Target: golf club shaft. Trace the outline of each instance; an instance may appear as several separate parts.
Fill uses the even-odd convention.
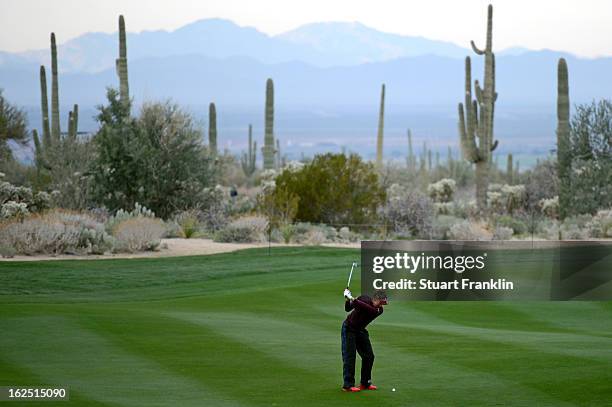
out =
[[[347,289],[350,288],[350,284],[354,268],[356,264],[357,263],[353,262],[352,265],[349,276],[347,284]]]

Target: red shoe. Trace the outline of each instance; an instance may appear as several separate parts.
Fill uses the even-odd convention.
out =
[[[342,387],[342,391],[347,392],[359,392],[361,389],[358,387],[354,387],[355,386],[351,387]]]
[[[367,385],[369,386],[361,385],[359,387],[360,390],[377,390],[377,386],[373,385]]]

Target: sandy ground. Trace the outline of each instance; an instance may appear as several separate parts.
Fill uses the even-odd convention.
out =
[[[251,248],[259,248],[268,247],[268,243],[220,243],[214,242],[210,239],[186,239],[175,238],[171,239],[162,239],[162,250],[151,252],[125,253],[98,255],[75,255],[39,256],[27,256],[19,255],[9,259],[0,258],[0,261],[38,261],[42,260],[99,259],[153,258],[158,257],[190,256],[191,255],[205,255],[230,252]],[[360,248],[360,242],[348,244],[324,244],[323,246],[333,247]],[[296,246],[273,243],[272,247],[292,246]]]

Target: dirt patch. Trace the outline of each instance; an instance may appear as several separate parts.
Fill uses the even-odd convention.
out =
[[[210,239],[184,239],[174,238],[172,239],[162,239],[162,246],[165,248],[153,252],[123,253],[100,255],[63,255],[51,256],[47,255],[27,256],[19,255],[9,259],[0,259],[0,261],[30,261],[53,260],[69,260],[120,259],[143,258],[170,257],[180,256],[203,255],[231,252],[244,249],[269,247],[267,243],[222,243],[214,242]],[[322,246],[331,247],[356,248],[361,247],[359,242],[347,244],[325,244]],[[297,245],[289,245],[273,243],[272,247],[295,246]]]

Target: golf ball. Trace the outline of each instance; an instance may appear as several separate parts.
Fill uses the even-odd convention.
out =
[[[397,390],[394,388],[392,388],[392,391],[395,392]]]

